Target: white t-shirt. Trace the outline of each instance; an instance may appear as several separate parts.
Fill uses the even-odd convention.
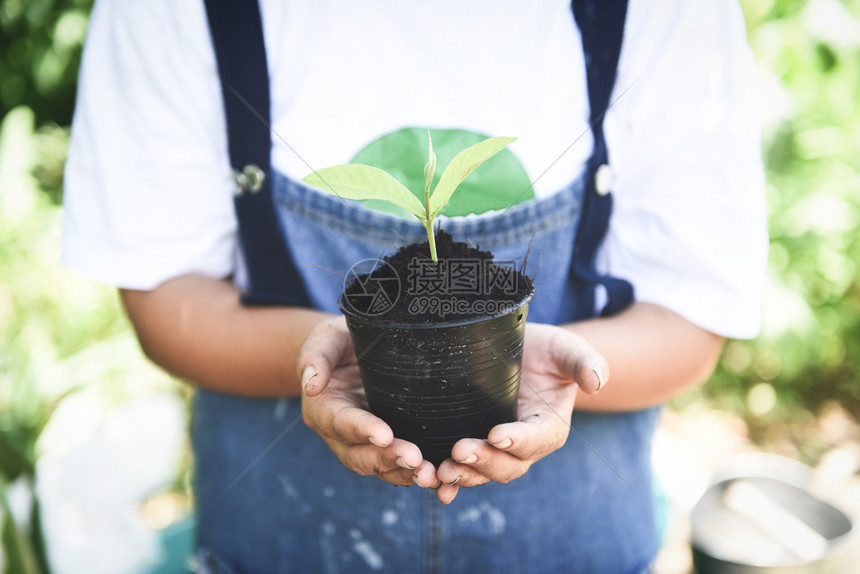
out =
[[[475,2],[370,0],[358,4],[323,0],[261,0],[272,92],[273,168],[299,180],[313,168],[345,163],[373,139],[406,126],[453,128],[520,138],[510,147],[534,184],[535,197],[545,197],[565,187],[580,173],[592,150],[583,54],[569,3],[561,0]],[[753,64],[739,7],[721,0],[631,0],[613,100],[605,120],[616,208],[598,261],[601,269],[633,282],[638,300],[663,305],[716,334],[734,337],[754,337],[760,324],[760,294],[767,244]],[[222,98],[203,3],[199,0],[98,0],[93,11],[82,67],[65,186],[64,264],[120,288],[149,289],[172,277],[192,272],[221,278],[235,273],[239,264]]]

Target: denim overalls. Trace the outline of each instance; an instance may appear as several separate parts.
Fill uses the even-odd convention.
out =
[[[196,465],[199,559],[203,571],[252,574],[279,572],[555,572],[631,573],[647,571],[657,549],[650,467],[650,442],[659,410],[612,414],[574,412],[570,437],[564,447],[534,465],[526,475],[506,485],[490,484],[475,488],[462,488],[451,506],[440,505],[433,492],[416,487],[400,488],[345,470],[320,437],[303,425],[299,398],[254,399],[198,390],[194,404],[192,431]],[[377,212],[315,191],[267,169],[273,218],[305,289],[306,304],[335,314],[343,279],[332,271],[345,274],[356,261],[379,257],[426,236],[422,225]],[[588,201],[589,183],[585,173],[565,189],[550,197],[514,206],[499,219],[494,214],[441,220],[442,226],[458,240],[475,240],[501,260],[522,260],[531,242],[530,269],[534,264],[536,294],[530,306],[529,321],[560,324],[577,317],[575,289],[570,276],[581,213]]]

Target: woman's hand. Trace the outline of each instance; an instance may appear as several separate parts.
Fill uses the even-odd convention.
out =
[[[409,487],[417,482],[422,486],[434,487],[439,485],[433,465],[423,459],[419,448],[414,444],[394,437],[391,428],[383,421],[369,412],[350,336],[343,316],[323,322],[312,331],[299,352],[296,364],[298,374],[302,382],[302,409],[305,423],[322,437],[344,466],[361,475],[375,475],[384,482]]]
[[[518,407],[520,421],[496,426],[491,431],[487,440],[463,439],[454,446],[451,459],[444,461],[437,472],[431,463],[424,461],[417,445],[394,437],[391,428],[383,421],[367,411],[367,405],[350,337],[343,317],[325,321],[312,331],[299,353],[297,365],[304,391],[302,396],[304,419],[308,426],[322,437],[344,466],[361,475],[374,474],[385,482],[402,486],[415,485],[437,489],[437,499],[446,504],[454,500],[459,488],[482,485],[490,481],[505,483],[522,476],[533,463],[563,446],[570,431],[570,420],[578,387],[593,395],[607,382],[609,374],[607,362],[584,339],[560,327],[537,324],[527,324]]]
[[[457,442],[452,450],[452,459],[442,462],[436,475],[442,484],[437,490],[437,499],[446,504],[453,500],[459,488],[477,486],[491,481],[506,483],[523,476],[534,463],[563,446],[570,431],[570,421],[578,388],[595,395],[609,379],[609,369],[606,360],[581,337],[563,328],[541,324],[527,324],[523,353],[523,361],[518,404],[519,421],[496,426],[490,432],[487,440],[463,439]]]

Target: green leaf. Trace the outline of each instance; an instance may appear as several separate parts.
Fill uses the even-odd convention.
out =
[[[531,181],[520,161],[509,150],[510,146],[494,156],[465,179],[437,215],[461,216],[473,213],[478,214],[514,205],[534,199],[534,194],[530,186]],[[427,128],[402,128],[379,137],[356,154],[348,163],[369,165],[382,169],[395,177],[423,203],[425,198],[420,192],[425,186],[424,167],[428,160],[428,141]],[[490,137],[490,135],[458,129],[431,129],[432,145],[438,168],[431,186],[431,191],[439,181],[443,170],[459,152]],[[401,217],[412,217],[404,210],[384,201],[370,200],[366,204],[374,209],[397,214]]]
[[[7,574],[40,574],[29,540],[22,532],[14,520],[7,497],[6,483],[0,482],[0,514],[2,514],[2,523],[0,523],[0,545],[5,558]]]
[[[5,424],[0,424],[0,477],[10,482],[14,480],[22,473],[32,474],[35,470],[32,452],[32,442],[27,440],[21,428],[9,428],[8,420]]]
[[[49,574],[51,570],[48,561],[46,543],[44,536],[44,531],[42,523],[41,506],[38,498],[34,496],[32,503],[30,515],[30,525],[29,540],[32,551],[34,561],[37,567],[37,571],[43,574]]]
[[[434,191],[430,201],[430,218],[434,217],[448,201],[461,182],[481,164],[500,151],[518,138],[512,137],[492,137],[470,147],[457,154],[448,165],[442,175]]]
[[[427,130],[428,142],[428,161],[424,168],[425,184],[425,207],[429,209],[429,204],[430,188],[435,175],[437,158],[433,150],[432,137],[429,130]]]
[[[358,164],[347,164],[320,169],[302,179],[305,183],[345,199],[363,200],[370,199],[379,199],[388,201],[408,211],[423,221],[426,217],[424,207],[416,196],[391,175],[380,169],[370,166]]]

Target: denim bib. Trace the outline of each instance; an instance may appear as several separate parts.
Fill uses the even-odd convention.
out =
[[[567,445],[534,465],[526,475],[506,485],[493,484],[461,489],[451,506],[440,505],[433,492],[416,487],[400,488],[345,470],[320,437],[303,425],[299,399],[250,399],[199,390],[194,407],[193,432],[197,476],[198,536],[201,547],[216,551],[208,560],[228,572],[255,573],[288,572],[645,572],[657,550],[650,467],[650,443],[658,410],[613,414],[574,413]],[[356,260],[381,257],[402,245],[427,237],[419,221],[404,221],[316,191],[276,174],[272,187],[280,224],[314,306],[334,313],[344,274]],[[529,321],[561,324],[577,315],[568,298],[570,264],[584,189],[583,177],[549,198],[517,205],[504,214],[441,220],[442,226],[458,240],[476,239],[482,249],[493,250],[497,260],[521,261],[530,246],[529,268],[535,267],[535,295],[529,310]]]
[[[573,413],[572,431],[565,446],[534,465],[526,475],[506,485],[491,484],[461,490],[451,506],[440,505],[431,490],[392,487],[373,477],[361,477],[344,468],[319,437],[303,424],[299,399],[254,399],[198,390],[193,408],[192,437],[195,453],[200,571],[236,573],[307,572],[538,572],[633,573],[646,571],[657,549],[650,471],[650,443],[659,409],[613,414]],[[240,242],[250,281],[243,303],[307,305],[335,313],[344,273],[357,261],[393,252],[399,246],[425,238],[419,223],[403,221],[316,192],[271,171],[270,154],[268,70],[259,11],[255,2],[205,1],[224,96],[231,164],[250,191],[236,198]],[[609,298],[604,314],[618,313],[633,299],[632,287],[621,279],[599,274],[593,258],[606,230],[612,207],[612,194],[596,187],[596,173],[609,161],[601,125],[614,82],[626,14],[626,0],[572,0],[572,10],[583,40],[595,148],[584,176],[554,196],[512,208],[503,214],[443,220],[441,224],[459,240],[470,240],[495,253],[497,260],[520,261],[533,240],[528,267],[535,270],[536,295],[530,306],[529,321],[559,324],[593,315],[595,285],[602,284]]]

